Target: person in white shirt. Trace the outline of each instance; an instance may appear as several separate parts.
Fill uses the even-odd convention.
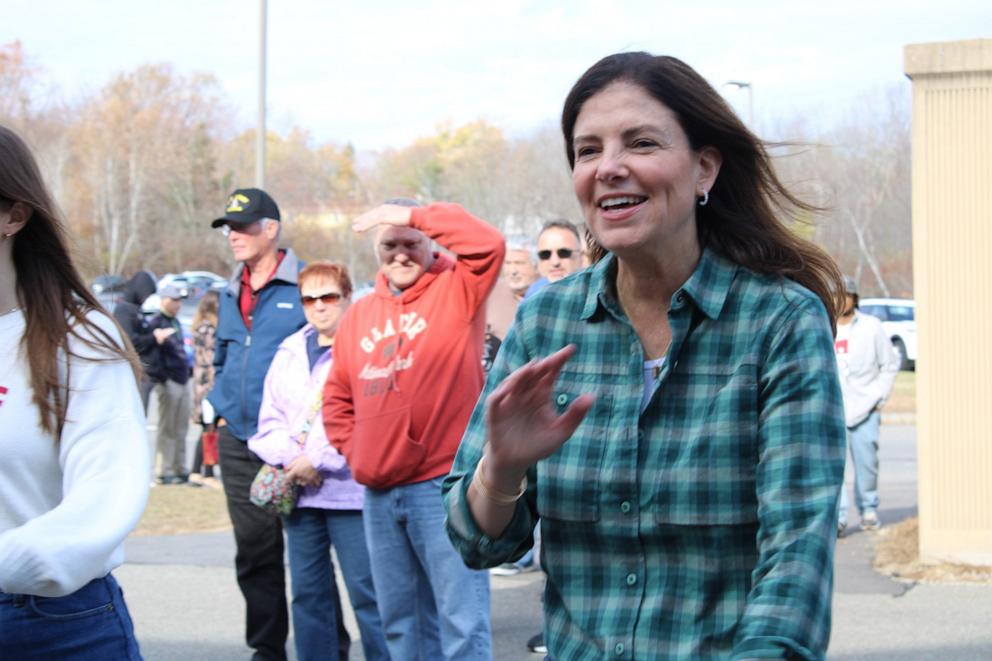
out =
[[[114,320],[101,308],[73,266],[64,226],[28,147],[13,131],[0,125],[0,457],[0,636],[0,657],[14,659],[141,659],[123,594],[110,572],[123,562],[122,542],[139,520],[148,496],[149,451],[138,384],[140,370],[135,353]]]
[[[856,283],[851,277],[845,277],[845,311],[838,317],[835,350],[844,405],[850,458],[853,462],[855,503],[861,517],[861,528],[866,531],[875,531],[881,526],[877,511],[879,506],[878,483],[878,444],[880,424],[880,410],[890,395],[899,369],[899,360],[878,318],[857,311],[858,295]],[[846,487],[842,486],[838,512],[838,536],[844,535],[847,525],[848,497]]]

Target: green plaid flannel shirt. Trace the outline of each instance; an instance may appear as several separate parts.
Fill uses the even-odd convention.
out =
[[[845,461],[844,419],[829,321],[819,298],[789,280],[758,275],[706,250],[692,276],[672,298],[669,316],[673,337],[660,380],[646,409],[641,413],[644,355],[638,338],[612,293],[617,263],[611,254],[592,268],[549,286],[522,304],[491,371],[444,487],[449,537],[470,567],[485,568],[520,557],[532,544],[533,523],[541,516],[543,561],[548,577],[545,594],[546,637],[551,655],[559,661],[582,659],[667,659],[824,658],[829,636],[837,500]],[[485,441],[484,399],[511,372],[532,358],[546,356],[571,342],[579,348],[556,382],[552,402],[562,410],[584,391],[597,393],[596,404],[562,449],[529,470],[529,486],[503,536],[494,540],[478,530],[464,497]]]

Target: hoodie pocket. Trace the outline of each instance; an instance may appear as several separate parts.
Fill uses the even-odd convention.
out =
[[[350,467],[354,477],[359,483],[375,488],[384,488],[404,484],[416,475],[423,462],[426,452],[422,443],[413,439],[410,434],[411,410],[409,405],[356,418]]]

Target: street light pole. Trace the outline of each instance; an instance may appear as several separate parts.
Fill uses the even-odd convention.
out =
[[[267,39],[267,0],[260,0],[260,30],[259,53],[259,78],[258,101],[258,116],[256,142],[256,165],[255,182],[257,188],[264,188],[265,178],[266,143],[266,61]]]
[[[734,80],[725,82],[725,85],[733,86],[739,89],[746,90],[748,95],[748,115],[747,122],[749,127],[753,130],[753,87],[750,82],[740,81],[732,81]]]

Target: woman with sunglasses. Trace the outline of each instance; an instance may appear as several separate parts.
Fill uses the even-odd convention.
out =
[[[322,389],[332,363],[333,347],[339,320],[348,307],[353,288],[345,266],[319,260],[301,269],[298,280],[303,308],[308,324],[281,343],[266,375],[257,433],[248,442],[249,449],[270,465],[281,465],[302,489],[295,509],[282,519],[286,531],[292,594],[292,617],[297,657],[302,661],[335,658],[347,659],[350,641],[345,630],[329,547],[334,546],[357,620],[365,658],[371,661],[388,659],[372,581],[362,519],[364,488],[354,481],[344,458],[327,442],[321,417]]]
[[[32,155],[25,143],[10,129],[0,126],[0,457],[0,636],[0,657],[14,659],[141,659],[122,591],[110,572],[123,562],[123,541],[142,515],[148,494],[149,452],[138,382],[138,360],[119,327],[92,296],[73,264],[64,225]]]
[[[829,640],[837,499],[844,471],[845,429],[831,335],[842,279],[829,255],[791,230],[792,221],[815,210],[791,194],[777,177],[764,143],[745,126],[715,89],[680,59],[623,52],[602,59],[579,78],[563,104],[562,127],[573,186],[593,239],[592,266],[524,300],[498,354],[444,487],[449,535],[470,567],[491,566],[518,558],[531,546],[534,521],[541,517],[547,648],[557,661],[593,659],[823,659]]]

